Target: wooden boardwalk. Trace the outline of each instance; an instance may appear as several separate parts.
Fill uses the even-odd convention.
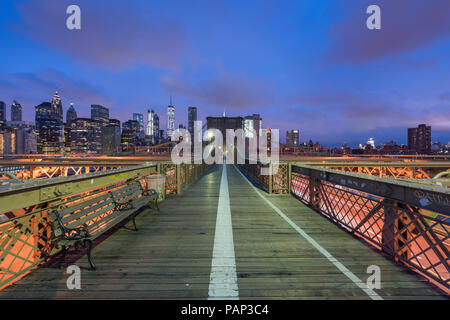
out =
[[[88,262],[82,251],[72,253],[67,264],[81,265],[81,290],[69,290],[66,285],[67,275],[64,269],[47,266],[37,270],[0,292],[0,299],[207,299],[209,286],[214,243],[222,166],[215,166],[208,169],[203,177],[183,191],[181,195],[169,199],[161,204],[161,212],[145,209],[136,219],[139,230],[136,232],[121,228],[98,240],[92,253],[98,269],[94,271],[87,270]],[[312,245],[267,204],[233,166],[228,166],[228,183],[239,299],[371,299],[368,295]],[[364,283],[369,276],[366,272],[368,265],[378,265],[381,270],[381,289],[375,289],[376,293],[384,299],[436,299],[445,298],[423,279],[388,260],[292,197],[263,195],[275,206]]]

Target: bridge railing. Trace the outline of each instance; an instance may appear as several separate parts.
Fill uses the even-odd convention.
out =
[[[418,272],[450,292],[449,252],[450,248],[450,193],[448,188],[432,185],[346,172],[320,167],[283,163],[275,176],[261,176],[258,172],[262,165],[240,165],[243,172],[267,191],[273,193],[290,193],[299,200],[347,231],[363,239],[376,249],[385,253],[394,260]],[[273,184],[283,186],[274,188]]]
[[[184,187],[198,178],[206,168],[205,164],[198,165],[176,164],[165,162],[137,166],[63,178],[18,180],[20,179],[4,180],[0,190],[0,290],[16,281],[40,265],[46,262],[61,250],[56,245],[52,222],[48,215],[54,210],[76,205],[79,211],[94,206],[102,207],[96,200],[107,192],[125,187],[129,184],[139,181],[145,186],[145,177],[153,174],[162,173],[166,175],[166,184],[163,195],[180,193]],[[99,217],[87,221],[87,224],[94,223],[96,219],[109,215],[113,211],[106,211]]]

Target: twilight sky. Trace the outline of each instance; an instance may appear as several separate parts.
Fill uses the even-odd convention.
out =
[[[55,90],[59,90],[65,112],[72,101],[79,116],[90,116],[90,104],[102,104],[110,109],[110,116],[125,121],[131,118],[133,112],[145,113],[150,107],[160,115],[162,127],[166,126],[166,108],[171,93],[176,111],[176,124],[187,122],[187,105],[198,106],[200,119],[210,116],[219,116],[226,110],[227,115],[247,115],[260,112],[265,127],[278,128],[283,141],[286,129],[300,129],[300,141],[312,139],[331,146],[346,142],[353,147],[373,136],[377,144],[393,139],[398,143],[407,143],[406,128],[423,122],[432,126],[432,141],[450,142],[450,0],[444,0],[263,0],[182,1],[130,0],[18,0],[0,2],[0,99],[8,104],[7,119],[13,99],[19,100],[24,109],[24,120],[34,120],[34,106],[44,101],[50,101]],[[373,31],[366,29],[366,8],[371,4],[380,5],[382,14],[382,29]],[[72,3],[81,7],[82,30],[66,29],[66,9]]]

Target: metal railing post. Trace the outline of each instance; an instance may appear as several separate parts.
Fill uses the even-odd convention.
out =
[[[383,202],[384,222],[382,230],[382,239],[383,251],[384,251],[393,256],[394,256],[396,251],[395,244],[395,223],[398,215],[395,209],[395,203],[391,200],[385,199]]]
[[[190,168],[190,164],[184,164],[185,168],[185,186],[189,185],[190,181],[189,176]]]
[[[177,188],[176,186],[177,194],[179,194],[181,193],[181,164],[176,164],[176,182]]]
[[[165,181],[162,187],[161,194],[162,192],[161,197],[161,201],[164,201],[165,200],[166,190],[166,183]],[[157,174],[161,174],[161,163],[159,162],[157,162]]]
[[[272,194],[273,192],[273,169],[272,162],[270,162],[269,165],[269,184],[268,188],[269,194]]]
[[[291,192],[291,188],[292,176],[292,166],[291,162],[288,162],[288,194],[292,193]]]
[[[309,178],[310,182],[309,184],[310,200],[309,198],[310,205],[311,205],[315,208],[319,209],[320,207],[320,200],[321,202],[320,195],[320,180],[311,177]]]

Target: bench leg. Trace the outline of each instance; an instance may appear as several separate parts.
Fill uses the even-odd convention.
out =
[[[135,220],[135,215],[133,215],[132,219],[134,227],[134,231],[138,231]]]
[[[58,268],[61,268],[66,256],[67,250],[65,245],[63,245],[62,248],[61,254],[61,258],[58,263]]]
[[[91,256],[92,246],[92,240],[86,240],[87,242],[87,253],[88,261],[91,267],[91,270],[96,270],[96,267],[93,261]]]
[[[126,226],[126,224],[122,226],[125,229],[133,231],[138,231],[135,220],[135,214],[133,214],[131,218],[133,223],[133,229],[130,228]],[[128,221],[127,222],[128,224]]]
[[[156,209],[159,211],[160,211],[158,204],[158,198],[157,196],[154,202],[155,202]]]

